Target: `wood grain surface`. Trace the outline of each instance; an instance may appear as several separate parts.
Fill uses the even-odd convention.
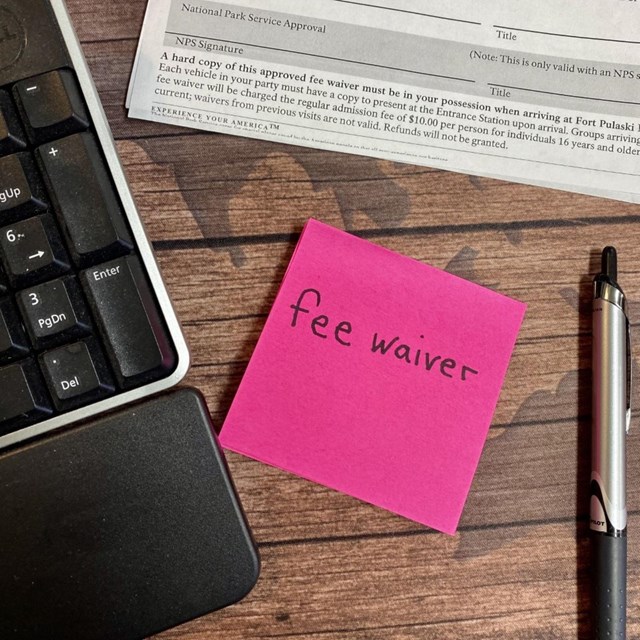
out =
[[[217,424],[221,425],[245,369],[305,219],[314,217],[529,303],[529,308],[458,534],[451,538],[366,504],[237,455],[228,455],[230,467],[261,550],[264,571],[256,588],[243,603],[157,636],[161,640],[244,640],[273,638],[335,640],[588,639],[589,582],[587,521],[590,435],[590,286],[601,247],[616,244],[622,260],[620,278],[631,301],[631,314],[640,323],[640,207],[617,202],[365,158],[186,130],[126,118],[124,99],[146,1],[67,0],[108,116],[127,173],[192,350],[194,364],[186,381],[204,391]],[[640,434],[634,423],[629,441],[629,638],[640,638]],[[640,391],[635,390],[635,406],[640,408]],[[633,343],[640,354],[636,330]]]

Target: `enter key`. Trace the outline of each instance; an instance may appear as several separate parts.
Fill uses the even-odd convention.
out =
[[[170,374],[175,367],[176,357],[165,327],[157,308],[157,304],[138,259],[133,256],[128,256],[85,270],[81,275],[81,281],[105,343],[109,360],[113,368],[119,385],[124,389],[146,382],[154,381]]]

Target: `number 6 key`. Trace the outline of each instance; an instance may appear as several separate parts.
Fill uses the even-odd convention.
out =
[[[34,217],[7,227],[0,229],[0,244],[5,271],[11,283],[15,288],[19,288],[50,279],[62,274],[69,269],[69,265],[66,252],[63,246],[58,232],[53,221],[49,215]]]

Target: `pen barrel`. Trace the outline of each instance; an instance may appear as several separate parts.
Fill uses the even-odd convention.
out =
[[[590,528],[596,532],[618,535],[626,529],[627,523],[626,496],[626,429],[627,407],[627,318],[622,308],[606,299],[596,298],[593,303],[592,388],[592,459],[590,521]]]
[[[627,564],[627,536],[623,535],[616,537],[603,533],[591,532],[592,573],[592,600],[591,604],[593,640],[626,640],[626,586]]]
[[[596,280],[593,306],[592,387],[592,462],[590,519],[592,558],[592,593],[593,639],[626,640],[626,577],[627,561],[626,456],[627,411],[628,401],[628,323],[623,293],[614,282]]]

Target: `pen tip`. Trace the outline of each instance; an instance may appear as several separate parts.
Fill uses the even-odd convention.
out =
[[[615,248],[611,246],[606,246],[602,253],[602,274],[608,277],[613,281],[616,281],[617,277],[617,253]]]

